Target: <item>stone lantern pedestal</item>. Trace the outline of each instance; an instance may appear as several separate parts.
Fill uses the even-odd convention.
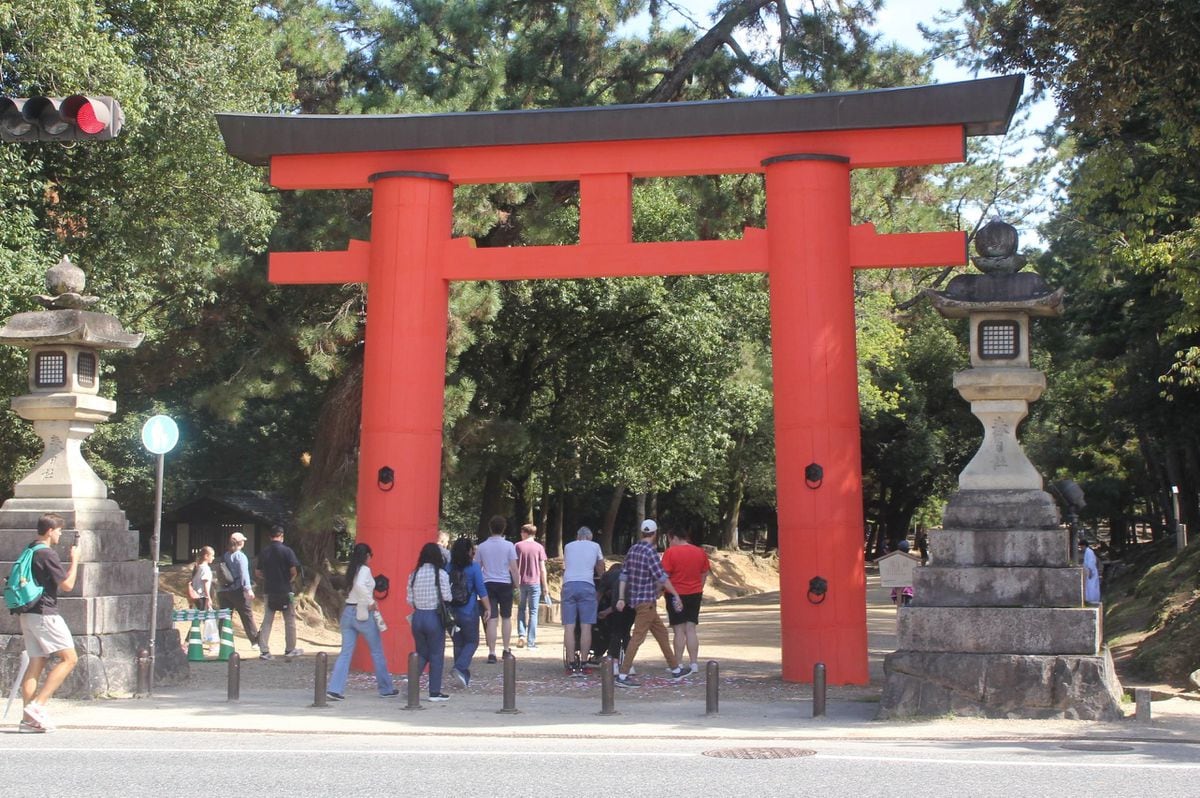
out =
[[[136,687],[136,653],[148,643],[154,570],[151,562],[139,559],[139,535],[80,452],[83,441],[116,410],[116,402],[98,395],[100,382],[100,350],[136,348],[143,336],[124,331],[116,317],[84,309],[97,300],[83,295],[83,272],[65,259],[47,272],[47,285],[53,295],[38,298],[47,310],[17,314],[0,326],[0,342],[29,349],[29,394],[11,399],[12,410],[32,423],[43,444],[43,452],[35,468],[14,486],[14,495],[0,507],[0,573],[7,575],[16,556],[35,538],[38,517],[51,512],[61,515],[65,523],[58,553],[66,563],[70,544],[78,541],[81,560],[74,589],[59,596],[59,609],[75,640],[80,662],[57,694],[71,698],[131,694]],[[171,616],[171,600],[164,596],[158,606],[155,683],[168,684],[187,676],[187,666]],[[24,646],[17,615],[0,614],[0,684],[12,684]]]
[[[1001,222],[991,222],[978,233],[976,265],[985,273],[955,277],[944,292],[926,291],[942,315],[970,320],[972,368],[954,375],[954,384],[984,427],[982,447],[959,476],[959,489],[946,504],[942,528],[929,531],[930,563],[914,572],[912,605],[899,610],[898,650],[887,656],[880,716],[888,718],[953,714],[983,717],[1113,719],[1122,717],[1119,686],[1108,650],[1103,645],[1101,609],[1084,605],[1083,571],[1072,563],[1070,531],[1060,525],[1058,509],[1017,440],[1016,429],[1045,388],[1045,376],[1029,366],[1029,317],[1060,315],[1063,292],[1051,290],[1038,274],[1019,271],[1015,230]]]

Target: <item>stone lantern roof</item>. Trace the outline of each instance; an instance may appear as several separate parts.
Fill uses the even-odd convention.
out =
[[[139,346],[145,336],[125,331],[119,320],[113,315],[83,309],[95,303],[99,298],[83,295],[85,280],[83,271],[65,258],[46,272],[46,285],[51,294],[35,297],[47,310],[19,313],[9,318],[0,328],[0,343],[26,348],[51,345],[76,345],[99,349],[133,349]]]
[[[1037,272],[1021,272],[1026,260],[1016,252],[1018,244],[1017,230],[1011,225],[996,218],[979,230],[975,238],[976,257],[971,260],[983,274],[963,274],[952,279],[944,292],[925,288],[922,293],[930,299],[940,314],[948,318],[966,318],[970,313],[989,312],[1022,312],[1030,316],[1047,317],[1062,315],[1064,289],[1051,289]]]

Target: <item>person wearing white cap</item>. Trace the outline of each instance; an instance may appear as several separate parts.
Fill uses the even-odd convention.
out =
[[[217,595],[221,608],[235,610],[239,617],[245,633],[252,645],[259,645],[259,630],[252,613],[251,604],[254,598],[253,586],[250,577],[248,557],[242,551],[246,541],[246,536],[240,532],[234,532],[229,537],[227,550],[223,554],[218,570],[220,586]]]
[[[670,643],[666,627],[658,613],[657,602],[660,588],[669,594],[677,612],[684,608],[679,594],[662,567],[659,555],[653,543],[658,529],[655,521],[648,519],[641,524],[641,540],[627,550],[620,578],[617,611],[623,610],[627,604],[635,609],[635,619],[631,639],[622,660],[615,684],[620,687],[638,687],[638,683],[628,677],[638,649],[648,633],[653,635],[666,659],[672,679],[680,679],[690,674],[689,669],[681,667]]]

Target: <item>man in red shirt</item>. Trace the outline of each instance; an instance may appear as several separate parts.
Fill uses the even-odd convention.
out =
[[[667,607],[669,622],[674,631],[674,651],[678,662],[682,665],[685,643],[689,655],[691,673],[697,673],[698,639],[697,628],[702,595],[710,565],[708,557],[703,548],[691,544],[685,532],[675,529],[668,533],[669,546],[662,556],[662,566],[679,592],[683,608],[679,610],[669,601]]]

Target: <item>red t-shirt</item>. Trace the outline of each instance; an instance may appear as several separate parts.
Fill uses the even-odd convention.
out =
[[[662,556],[662,564],[676,590],[682,595],[697,594],[702,592],[701,576],[710,570],[709,558],[703,548],[690,544],[669,546]]]

